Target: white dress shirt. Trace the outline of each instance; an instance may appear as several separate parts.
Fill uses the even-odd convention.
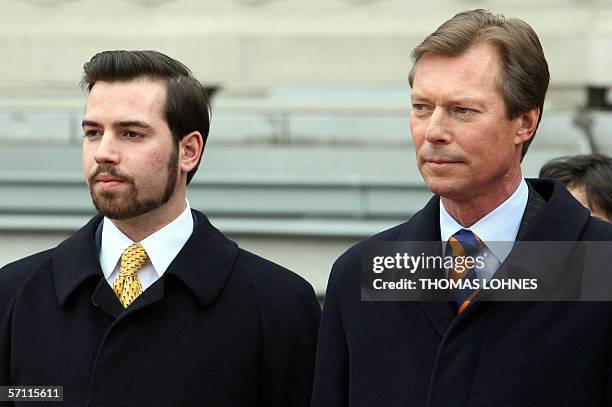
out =
[[[515,242],[527,204],[529,192],[526,181],[523,178],[514,193],[495,209],[479,220],[468,229],[478,236],[495,256],[500,264],[506,259],[512,248],[513,244],[504,242]],[[440,223],[441,239],[444,245],[452,235],[465,228],[455,220],[447,211],[441,200],[440,205]]]
[[[144,248],[149,258],[146,265],[137,273],[144,291],[161,277],[182,248],[193,232],[193,220],[189,204],[187,201],[185,210],[173,221],[156,232],[145,238],[140,243]],[[119,274],[120,263],[119,261],[124,250],[134,242],[116,227],[111,220],[105,217],[104,220],[101,239],[100,262],[104,276],[108,283],[112,287]]]

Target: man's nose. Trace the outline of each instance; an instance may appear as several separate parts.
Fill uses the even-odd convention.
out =
[[[111,133],[105,132],[101,137],[96,149],[94,153],[94,157],[95,161],[99,164],[114,164],[118,163],[119,159],[118,147],[116,143],[115,139]]]
[[[429,143],[436,144],[446,144],[450,142],[450,135],[448,129],[448,116],[445,110],[441,108],[435,108],[430,117],[427,126],[425,130],[425,138]]]

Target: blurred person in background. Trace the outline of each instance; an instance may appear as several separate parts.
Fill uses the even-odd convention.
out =
[[[312,287],[299,276],[267,260],[243,250],[214,227],[203,213],[190,208],[185,191],[200,163],[209,130],[209,102],[203,87],[182,63],[156,51],[108,51],[97,54],[84,65],[83,85],[89,93],[83,120],[82,168],[98,215],[59,246],[5,266],[0,271],[0,385],[63,385],[64,406],[197,406],[307,406],[310,401],[316,341],[320,309]]]
[[[592,215],[608,222],[612,221],[612,157],[600,154],[588,154],[556,158],[545,164],[540,171],[539,178],[550,178],[560,180],[574,197],[584,206],[591,211]]]

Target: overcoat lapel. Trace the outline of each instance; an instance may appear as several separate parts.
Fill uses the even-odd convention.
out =
[[[440,200],[438,196],[434,196],[423,209],[413,216],[404,226],[400,232],[398,241],[421,241],[425,242],[436,241],[440,241],[439,210]],[[447,301],[418,301],[419,306],[422,310],[440,338],[442,338],[453,320],[456,314],[451,303]]]

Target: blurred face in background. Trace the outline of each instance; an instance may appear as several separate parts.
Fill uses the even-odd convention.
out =
[[[93,87],[88,97],[83,123],[83,169],[95,207],[102,214],[109,218],[118,220],[134,218],[159,208],[168,202],[174,195],[179,174],[178,163],[178,149],[163,115],[166,93],[165,84],[161,81],[139,78],[129,81],[105,82],[97,82]]]
[[[608,222],[611,222],[612,219],[609,218],[605,211],[598,206],[589,202],[588,195],[586,189],[584,185],[575,184],[571,184],[566,186],[569,192],[585,207],[591,211],[592,216],[593,216]]]

